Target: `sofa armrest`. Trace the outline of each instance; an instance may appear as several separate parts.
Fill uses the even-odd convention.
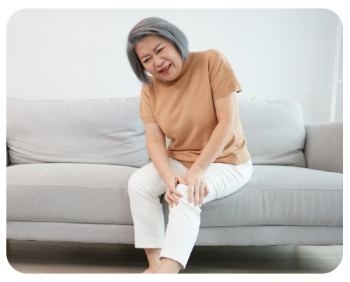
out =
[[[308,168],[333,172],[343,173],[343,121],[339,122],[335,122],[305,126],[306,132],[306,140],[304,152],[306,161],[306,164]]]

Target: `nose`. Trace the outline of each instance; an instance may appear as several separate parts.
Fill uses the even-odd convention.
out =
[[[159,56],[157,55],[155,55],[154,60],[156,68],[157,67],[161,66],[164,60]]]

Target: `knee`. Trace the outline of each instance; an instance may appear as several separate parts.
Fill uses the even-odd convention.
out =
[[[157,192],[158,183],[150,176],[141,169],[139,169],[132,174],[128,181],[128,194],[131,199],[134,196],[138,197],[140,196],[147,197],[148,199],[149,196],[154,197],[158,197]]]
[[[183,198],[188,199],[188,186],[184,184],[181,184],[181,183],[177,185],[176,188],[182,195],[182,200]]]
[[[138,171],[135,171],[131,176],[128,181],[128,192],[129,196],[136,192],[140,189],[140,179]]]
[[[192,227],[199,226],[200,222],[200,218],[201,210],[199,206],[195,207],[193,202],[193,200],[191,204],[188,200],[188,186],[186,185],[181,184],[177,185],[177,190],[182,194],[182,198],[178,198],[179,204],[174,206],[169,209],[169,221],[171,220],[175,220],[175,218],[185,220],[182,222],[186,222],[190,221]]]
[[[199,207],[195,207],[194,205],[194,201],[193,198],[191,203],[189,203],[188,196],[188,185],[182,184],[178,184],[176,188],[182,195],[182,197],[180,198],[178,198],[178,200],[187,206],[192,208],[200,210]]]

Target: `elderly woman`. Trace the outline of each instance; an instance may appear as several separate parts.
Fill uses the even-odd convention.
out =
[[[147,148],[152,162],[135,172],[130,178],[128,190],[135,234],[135,248],[144,248],[150,267],[143,273],[176,273],[185,268],[199,232],[201,207],[206,203],[229,195],[238,190],[250,180],[253,169],[240,121],[238,112],[237,93],[241,91],[240,85],[227,59],[219,51],[213,50],[198,52],[189,52],[187,39],[184,33],[171,23],[159,18],[152,17],[140,21],[129,33],[127,45],[127,54],[131,67],[142,84],[139,114],[145,124]],[[165,232],[163,209],[159,198],[162,194],[169,205],[168,225]],[[166,136],[170,142],[166,148]]]

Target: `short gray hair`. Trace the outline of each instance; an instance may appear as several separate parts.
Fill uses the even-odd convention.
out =
[[[182,58],[183,62],[186,62],[189,53],[188,46],[188,41],[186,35],[178,28],[174,25],[163,19],[155,17],[150,17],[142,20],[133,27],[128,36],[127,45],[126,49],[128,59],[131,67],[139,80],[149,86],[151,83],[148,76],[146,71],[139,59],[134,49],[136,44],[143,39],[148,36],[153,35],[157,35],[162,37],[166,39],[172,43],[176,48],[179,52]]]

